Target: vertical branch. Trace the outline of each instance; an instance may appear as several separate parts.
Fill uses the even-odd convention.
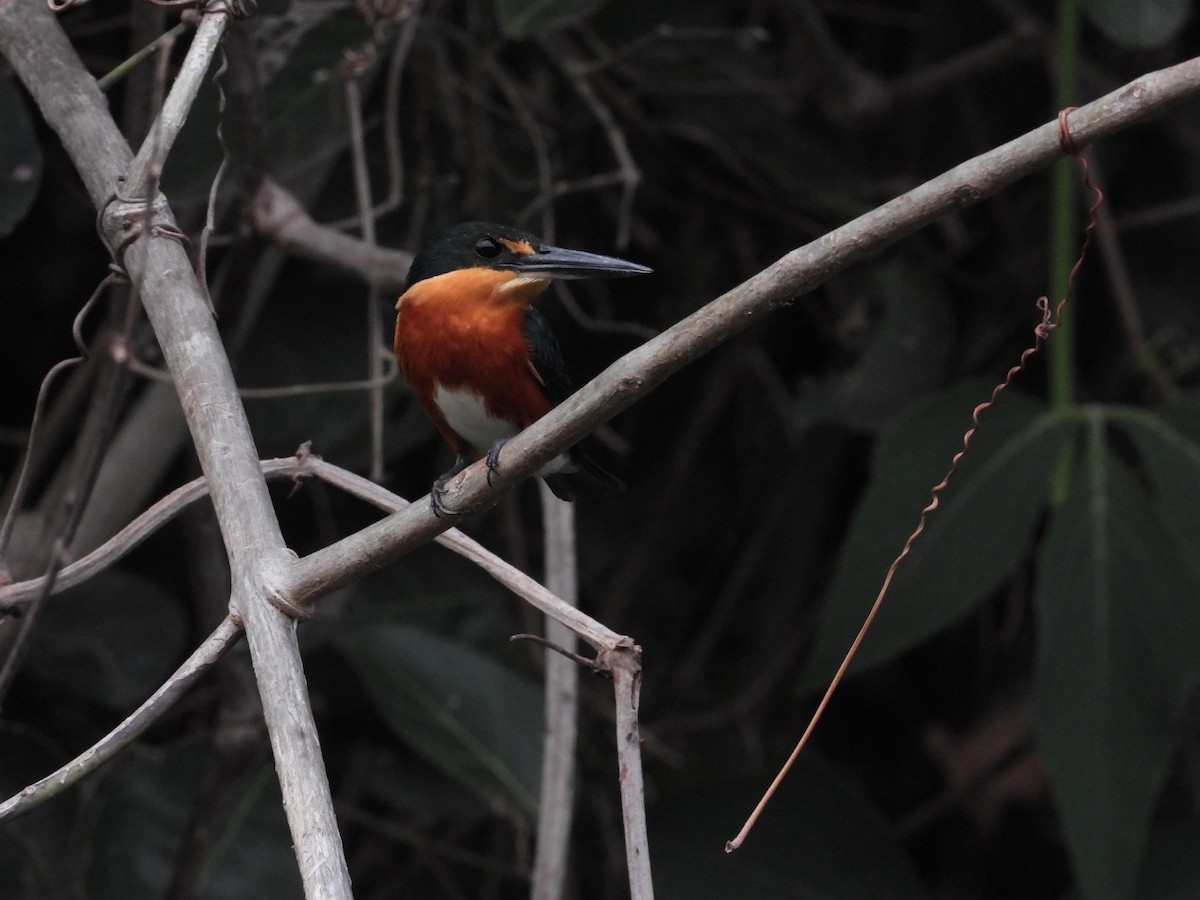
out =
[[[116,200],[119,174],[127,171],[126,190],[135,196],[151,183],[153,161],[169,148],[207,71],[228,15],[222,11],[206,13],[164,108],[164,122],[147,141],[135,164],[95,84],[42,0],[11,0],[0,4],[0,48],[68,152],[101,215],[105,238],[116,254],[137,286],[176,386],[203,471],[208,478],[231,569],[231,611],[244,622],[302,880],[308,897],[350,898],[350,883],[312,714],[293,624],[274,586],[290,561],[258,462],[257,453],[226,354],[203,293],[184,249],[173,236],[179,234],[164,198],[156,192],[130,202]],[[146,239],[129,241],[141,231]]]
[[[142,278],[142,296],[166,361],[175,381],[203,470],[212,485],[213,502],[230,561],[232,585],[230,608],[244,623],[287,816],[307,897],[351,897],[349,880],[298,647],[293,619],[273,603],[275,593],[272,585],[281,566],[289,559],[258,462],[255,448],[227,359],[203,294],[182,247],[174,241],[154,238],[137,244],[129,257],[131,275]]]
[[[537,836],[531,897],[535,900],[557,900],[562,896],[567,870],[573,814],[578,695],[578,663],[559,653],[547,648],[545,659],[543,754]],[[577,605],[577,571],[575,545],[574,506],[556,499],[545,483],[539,480],[538,485],[542,504],[546,563],[545,584],[548,590],[572,606]],[[545,637],[548,642],[573,653],[577,650],[578,642],[574,630],[546,615]]]
[[[1050,298],[1066,298],[1069,276],[1074,257],[1078,220],[1076,179],[1071,160],[1064,159],[1057,162],[1052,170],[1049,293]],[[1055,101],[1059,111],[1071,107],[1076,91],[1076,74],[1079,48],[1080,6],[1078,0],[1058,0],[1056,19],[1058,38],[1054,58],[1056,90]],[[1060,332],[1049,358],[1049,398],[1052,406],[1061,409],[1073,403],[1076,397],[1076,334],[1074,310],[1066,308],[1059,324]],[[1056,507],[1065,502],[1071,476],[1072,452],[1064,446],[1052,477],[1051,500]]]
[[[555,240],[553,165],[544,130],[514,80],[492,55],[483,58],[486,69],[504,94],[510,107],[525,131],[536,162],[539,189],[537,197],[518,214],[517,221],[522,223],[537,207],[542,209],[540,233],[543,238],[551,241]]]
[[[631,900],[653,900],[653,886],[651,874],[638,716],[641,680],[640,648],[634,645],[621,648],[610,656],[615,699],[618,775],[624,825]]]
[[[1074,259],[1078,223],[1076,175],[1071,160],[1063,159],[1054,165],[1052,177],[1050,240],[1050,298],[1065,297],[1068,273]],[[1059,0],[1057,15],[1058,45],[1054,58],[1056,87],[1055,102],[1059,110],[1072,106],[1076,88],[1076,68],[1078,48],[1079,13],[1078,0]],[[1050,393],[1053,406],[1063,406],[1072,402],[1074,395],[1075,342],[1072,312],[1067,311],[1061,324],[1059,338],[1050,356]]]
[[[370,477],[374,482],[383,480],[383,413],[385,364],[383,335],[379,307],[379,288],[377,280],[373,277],[368,280],[366,295],[367,329],[367,379],[371,386],[368,390],[370,434]],[[343,62],[342,73],[344,88],[344,96],[350,131],[357,211],[364,244],[373,250],[377,245],[369,171],[366,158],[364,134],[361,112],[361,98],[357,80],[362,70],[362,60],[348,56]]]
[[[420,19],[419,0],[417,1],[399,30],[389,64],[385,82],[384,121],[384,134],[388,171],[388,196],[382,208],[390,211],[400,207],[404,199],[404,180],[403,149],[400,133],[401,88],[403,71],[409,55]]]
[[[1126,260],[1120,234],[1113,213],[1109,207],[1105,206],[1095,210],[1096,223],[1095,234],[1109,287],[1112,292],[1134,363],[1139,371],[1147,378],[1161,398],[1167,400],[1175,399],[1179,392],[1163,362],[1147,334],[1145,324],[1139,308],[1138,299]],[[1096,159],[1091,159],[1091,178],[1097,189],[1103,190],[1104,181],[1096,165]]]

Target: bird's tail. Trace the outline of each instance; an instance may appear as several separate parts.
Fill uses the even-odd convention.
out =
[[[625,484],[617,477],[597,463],[580,448],[576,447],[571,450],[571,459],[575,466],[575,471],[544,476],[544,480],[557,497],[566,501],[573,501],[580,496],[624,492]]]

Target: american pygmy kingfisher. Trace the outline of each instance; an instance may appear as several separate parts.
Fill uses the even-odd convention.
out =
[[[620,259],[547,245],[529,233],[504,225],[471,221],[452,228],[432,240],[415,258],[399,301],[394,346],[397,362],[425,413],[457,454],[455,465],[432,483],[431,504],[438,516],[450,512],[442,502],[447,482],[473,461],[486,454],[490,475],[496,470],[499,450],[507,440],[551,410],[572,392],[559,347],[545,317],[530,305],[554,279],[627,276],[649,273],[649,268]],[[623,490],[622,483],[575,446],[537,471],[559,499],[572,500],[581,493]]]

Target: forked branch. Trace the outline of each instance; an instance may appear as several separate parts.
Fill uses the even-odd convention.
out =
[[[242,635],[242,622],[229,616],[173,675],[157,691],[113,731],[68,764],[0,804],[0,822],[21,814],[58,794],[107,761],[165,714],[173,704]],[[604,671],[613,653],[621,653],[635,646],[630,638],[614,633],[454,528],[437,538],[437,542],[467,558],[512,592],[587,641],[598,652],[595,668]],[[58,593],[111,566],[192,505],[209,496],[207,478],[199,477],[164,497],[102,546],[67,568],[55,584]],[[407,507],[408,501],[362,477],[309,454],[305,446],[295,457],[261,461],[264,478],[297,482],[317,478],[389,513]],[[0,587],[0,605],[18,607],[30,601],[40,588],[40,579]]]

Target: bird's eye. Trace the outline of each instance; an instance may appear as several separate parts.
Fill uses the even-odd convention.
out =
[[[499,243],[491,238],[482,238],[476,242],[474,249],[477,256],[484,259],[493,259],[500,255],[502,249]]]

